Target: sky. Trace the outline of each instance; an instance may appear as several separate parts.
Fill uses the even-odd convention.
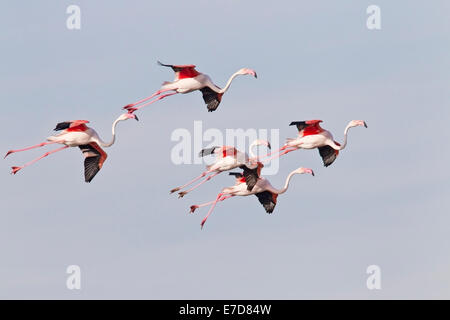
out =
[[[245,1],[137,1],[87,0],[27,2],[22,0],[5,3],[0,11],[1,41],[0,88],[1,152],[41,142],[52,133],[55,123],[72,119],[86,119],[108,141],[112,121],[120,115],[122,106],[155,92],[163,81],[173,80],[172,71],[155,63],[194,64],[222,87],[230,75],[244,66],[257,70],[258,78],[238,77],[215,113],[206,112],[200,93],[172,96],[138,112],[139,120],[119,123],[116,144],[107,150],[109,157],[91,184],[84,183],[82,154],[77,147],[52,155],[12,177],[9,167],[22,164],[46,152],[42,149],[15,154],[3,160],[0,172],[0,299],[450,299],[450,221],[448,124],[450,96],[450,26],[448,1],[280,1],[275,2]],[[348,145],[331,167],[324,168],[317,151],[299,150],[282,157],[278,174],[267,176],[275,187],[280,188],[289,172],[301,166],[314,169],[317,176],[295,175],[287,192],[279,197],[275,212],[268,216],[255,197],[239,197],[219,203],[202,231],[199,226],[206,209],[189,216],[189,205],[213,200],[223,187],[235,184],[233,178],[223,174],[181,199],[167,192],[202,172],[204,164],[174,164],[171,160],[173,130],[184,128],[192,132],[196,121],[202,121],[203,129],[253,129],[279,130],[280,143],[298,133],[288,123],[316,118],[342,142],[345,125],[352,119],[364,119],[370,127],[350,129]],[[381,30],[368,30],[366,8],[373,3],[381,8]],[[67,6],[75,4],[81,8],[81,30],[67,30]],[[66,268],[77,264],[81,270],[81,290],[68,290]],[[366,268],[376,264],[381,270],[381,290],[368,290]]]

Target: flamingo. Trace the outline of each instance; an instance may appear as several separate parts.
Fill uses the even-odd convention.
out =
[[[247,68],[242,68],[232,75],[223,89],[220,88],[214,84],[209,76],[195,70],[196,65],[172,65],[164,64],[158,61],[157,63],[161,66],[172,68],[175,73],[175,80],[172,82],[164,82],[160,89],[150,96],[124,107],[128,112],[132,113],[141,108],[169,96],[179,93],[185,94],[199,89],[202,92],[203,98],[209,112],[215,111],[220,103],[223,95],[229,88],[235,77],[248,74],[252,75],[257,79],[257,75],[254,70]],[[160,96],[153,100],[145,102],[157,96]],[[170,92],[165,94],[159,95],[166,92]],[[135,107],[140,104],[140,106]]]
[[[213,155],[216,157],[215,162],[211,165],[207,166],[206,170],[202,174],[185,184],[171,190],[170,193],[176,192],[189,186],[200,179],[208,175],[204,180],[189,189],[190,190],[179,192],[178,194],[180,198],[197,188],[204,183],[210,180],[222,172],[234,169],[239,167],[242,168],[247,168],[250,170],[245,172],[249,175],[253,174],[251,170],[258,166],[254,159],[257,159],[257,155],[253,153],[253,148],[263,145],[271,149],[269,141],[256,139],[249,147],[249,153],[251,157],[250,159],[247,154],[238,150],[234,147],[230,146],[216,146],[204,149],[200,151],[199,156],[202,157],[209,155]]]
[[[202,221],[201,224],[201,229],[218,202],[228,199],[235,196],[243,196],[256,195],[259,201],[263,206],[266,212],[270,214],[272,213],[276,205],[278,195],[285,193],[288,189],[291,178],[296,174],[303,174],[308,173],[314,176],[314,173],[312,169],[301,167],[291,172],[287,177],[283,189],[277,189],[272,186],[268,180],[260,176],[254,186],[250,191],[249,189],[244,175],[239,173],[229,173],[236,176],[236,184],[233,186],[224,188],[218,195],[216,199],[213,201],[197,205],[192,205],[190,208],[190,213],[194,213],[196,209],[205,206],[211,205],[209,211]]]
[[[353,127],[359,126],[363,126],[367,128],[366,122],[362,120],[351,120],[344,130],[344,142],[341,144],[334,140],[332,134],[328,131],[321,128],[320,124],[323,120],[310,120],[308,121],[295,121],[290,123],[290,125],[296,125],[299,132],[297,138],[288,138],[286,143],[284,146],[274,153],[276,155],[264,161],[268,161],[274,158],[276,158],[295,150],[302,149],[311,149],[318,148],[320,156],[321,156],[325,167],[329,166],[334,162],[340,151],[346,147],[348,130]],[[269,154],[265,157],[272,155],[273,154]]]
[[[115,130],[118,122],[130,119],[139,120],[134,114],[124,113],[115,120],[112,125],[112,140],[109,142],[104,142],[99,136],[95,130],[85,125],[90,121],[82,120],[78,120],[62,122],[57,124],[54,130],[62,132],[47,138],[48,142],[44,142],[33,146],[22,149],[8,151],[4,158],[13,153],[25,151],[53,144],[62,144],[64,146],[43,154],[42,156],[27,163],[22,166],[13,166],[11,174],[15,175],[18,171],[46,157],[51,154],[61,151],[70,147],[79,147],[85,158],[84,162],[85,172],[85,181],[89,183],[101,169],[107,157],[107,155],[101,147],[109,147],[114,144],[116,136]]]

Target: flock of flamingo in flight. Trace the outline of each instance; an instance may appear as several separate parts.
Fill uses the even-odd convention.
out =
[[[267,179],[261,176],[261,170],[268,161],[299,149],[318,149],[324,165],[328,167],[334,162],[340,151],[346,147],[348,130],[353,127],[360,126],[368,127],[363,120],[351,120],[344,131],[344,140],[342,144],[335,141],[331,133],[320,126],[321,120],[311,120],[307,121],[295,121],[290,123],[298,128],[298,134],[296,138],[288,138],[286,144],[279,149],[259,158],[253,151],[258,146],[264,146],[271,150],[270,142],[263,140],[256,140],[250,145],[249,150],[250,157],[232,146],[217,146],[203,149],[198,156],[203,157],[211,155],[215,157],[215,162],[197,177],[183,185],[172,189],[171,193],[177,192],[180,198],[221,173],[235,169],[241,169],[241,172],[230,172],[236,179],[235,185],[222,189],[215,200],[201,204],[190,206],[191,214],[198,208],[210,205],[210,209],[200,224],[202,228],[215,207],[217,203],[235,196],[244,196],[255,195],[268,214],[272,213],[276,205],[278,195],[285,193],[288,189],[291,178],[296,174],[314,174],[313,170],[301,167],[293,171],[287,176],[283,189],[275,189]],[[57,124],[54,130],[61,132],[47,138],[45,142],[22,149],[11,150],[6,153],[5,158],[11,154],[54,144],[63,146],[45,153],[41,156],[21,166],[13,166],[11,174],[15,174],[24,168],[52,154],[71,147],[79,147],[84,157],[84,173],[86,182],[90,182],[101,169],[107,157],[106,152],[102,149],[112,146],[115,141],[117,124],[128,119],[139,119],[134,113],[138,110],[157,101],[179,93],[183,94],[199,90],[207,107],[208,112],[215,111],[221,102],[223,95],[229,88],[233,80],[240,75],[251,75],[257,78],[257,73],[253,69],[243,68],[239,70],[230,77],[224,88],[217,87],[208,75],[198,72],[193,65],[169,65],[158,62],[159,65],[172,68],[175,73],[175,79],[171,82],[164,82],[160,89],[150,96],[124,107],[127,112],[119,116],[112,124],[112,139],[108,142],[104,142],[93,128],[86,125],[90,121],[84,120],[65,121]]]

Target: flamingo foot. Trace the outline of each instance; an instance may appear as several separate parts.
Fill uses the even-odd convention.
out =
[[[207,218],[204,218],[201,223],[201,229],[203,229],[205,223]]]
[[[178,197],[181,198],[187,194],[189,192],[183,191],[178,193]]]
[[[134,104],[129,104],[125,106],[124,105],[123,109],[127,110],[134,107],[136,105]]]
[[[180,190],[180,188],[178,187],[176,188],[175,188],[171,190],[170,189],[170,194],[171,194]]]
[[[133,113],[139,109],[134,107],[129,107],[127,110],[129,114],[130,112],[130,114]]]
[[[15,151],[11,150],[9,151],[8,151],[4,157],[4,159]]]
[[[197,205],[192,205],[190,208],[190,212],[191,214],[195,212],[195,210],[199,208],[199,206]]]
[[[14,166],[13,168],[12,166],[12,170],[11,174],[14,174],[15,175],[18,171],[22,169],[24,167],[18,167]]]

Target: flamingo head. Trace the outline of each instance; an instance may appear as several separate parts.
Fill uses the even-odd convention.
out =
[[[248,74],[254,76],[256,79],[257,77],[257,75],[255,71],[251,69],[247,68],[243,68],[241,69],[236,73],[242,75],[246,75]]]
[[[301,168],[296,169],[294,172],[297,174],[303,174],[307,173],[312,175],[313,176],[315,175],[313,170],[312,169],[300,167]]]
[[[254,144],[258,146],[263,145],[267,147],[269,149],[271,149],[271,145],[269,141],[260,139],[254,141]]]
[[[254,149],[252,148],[254,147],[263,145],[267,147],[269,149],[271,149],[271,145],[269,141],[260,139],[258,139],[253,141],[250,147],[250,150]],[[250,162],[253,166],[258,160],[258,156],[252,153],[254,152],[250,151],[250,155],[252,155],[252,156],[249,160],[249,164]]]
[[[134,120],[139,121],[138,117],[133,113],[125,113],[121,115],[118,119],[120,121],[122,121],[130,119],[136,119]]]
[[[349,127],[364,126],[366,128],[368,127],[365,121],[361,120],[351,120],[348,126]]]

